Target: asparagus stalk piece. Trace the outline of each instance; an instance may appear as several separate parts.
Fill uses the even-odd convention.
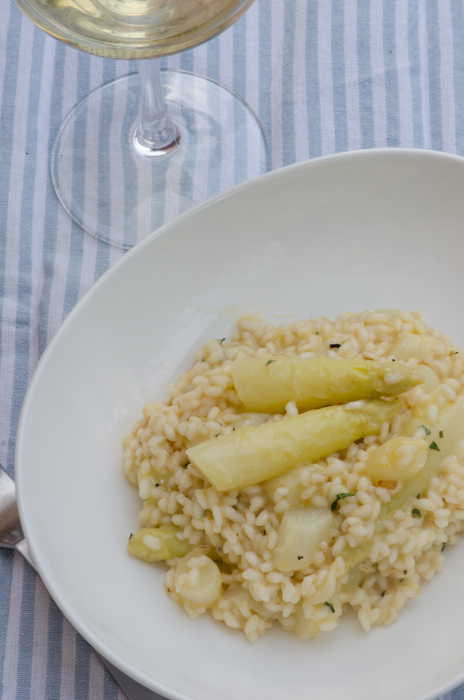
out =
[[[275,477],[304,462],[313,462],[332,453],[346,448],[355,441],[368,435],[378,434],[384,422],[391,421],[403,405],[401,400],[387,401],[376,400],[368,402],[353,410],[348,410],[343,406],[332,406],[311,411],[277,422],[266,423],[256,428],[246,427],[234,433],[204,442],[187,450],[188,457],[218,491],[238,489]]]
[[[222,590],[222,580],[221,573],[217,565],[208,556],[208,546],[202,546],[180,559],[175,568],[174,585],[176,593],[185,600],[195,605],[203,605],[210,606],[220,597]],[[197,577],[192,582],[190,574],[194,566],[198,572]]]
[[[413,478],[406,482],[402,489],[392,497],[391,501],[382,506],[377,520],[376,533],[381,534],[385,527],[383,522],[391,516],[394,511],[403,507],[408,501],[416,498],[421,495],[425,496],[432,479],[439,474],[441,463],[454,449],[458,441],[464,437],[464,409],[460,404],[444,407],[440,413],[436,424],[427,429],[429,433],[425,434],[428,444],[426,461],[424,466]],[[341,555],[349,569],[357,564],[367,559],[373,544],[373,539],[352,548],[346,545]],[[414,417],[404,428],[403,432],[408,435],[415,432],[420,428],[425,416]]]
[[[391,483],[394,489],[397,482],[405,482],[410,480],[423,469],[427,459],[428,446],[424,439],[412,437],[394,437],[370,453],[365,463],[363,472],[368,475],[376,486]]]
[[[300,570],[308,567],[311,563],[313,555],[332,527],[335,519],[330,509],[320,509],[309,507],[299,507],[286,510],[279,527],[277,543],[273,553],[273,560],[275,568],[283,572]]]
[[[415,359],[419,362],[422,362],[428,358],[433,356],[443,348],[442,344],[437,340],[428,336],[414,333],[405,332],[400,334],[399,338],[393,345],[390,351],[399,361],[407,362],[411,357]]]
[[[386,518],[394,511],[403,506],[409,498],[415,498],[418,494],[425,495],[431,481],[439,472],[441,463],[454,449],[459,439],[464,438],[464,409],[459,403],[445,408],[440,412],[438,421],[434,426],[430,426],[430,432],[426,437],[428,445],[426,462],[424,467],[412,480],[408,481],[398,493],[394,495],[389,503],[382,507],[379,517]],[[409,433],[414,432],[421,426],[417,426],[418,418],[405,426],[402,432]]]
[[[246,358],[232,363],[232,376],[238,396],[247,411],[270,413],[284,413],[287,402],[294,401],[300,411],[336,404],[342,404],[358,400],[398,395],[424,382],[423,376],[400,363],[386,362],[382,363],[360,360],[339,360],[322,357],[306,359],[282,357],[269,358]]]
[[[148,562],[153,562],[166,560],[178,557],[182,557],[192,550],[193,546],[186,540],[180,541],[176,538],[176,534],[181,531],[177,526],[171,524],[153,528],[143,528],[129,538],[128,547],[130,553]]]

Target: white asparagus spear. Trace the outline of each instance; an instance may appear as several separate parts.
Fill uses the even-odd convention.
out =
[[[238,489],[275,477],[304,462],[314,462],[327,455],[346,448],[358,439],[379,433],[384,422],[391,421],[403,405],[401,400],[393,401],[376,400],[363,403],[361,407],[349,411],[343,406],[332,406],[307,412],[281,421],[266,423],[257,428],[245,427],[239,431],[204,442],[187,450],[188,457],[212,484],[219,491]]]
[[[294,401],[300,411],[384,396],[395,396],[425,382],[421,374],[400,363],[388,362],[380,363],[361,360],[330,359],[325,357],[310,358],[306,359],[283,357],[272,358],[247,358],[234,362],[231,367],[233,380],[238,396],[247,411],[270,413],[283,413],[288,402]]]

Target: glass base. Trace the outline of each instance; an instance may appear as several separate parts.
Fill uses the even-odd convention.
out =
[[[138,74],[117,79],[94,91],[80,103],[67,118],[54,145],[51,163],[52,179],[59,201],[75,222],[99,240],[127,249],[143,239],[161,225],[189,208],[234,185],[264,173],[267,169],[267,156],[264,135],[256,116],[242,100],[227,88],[210,79],[186,72],[169,70],[161,72],[164,94],[169,114],[180,130],[180,146],[155,157],[136,153],[131,141],[139,118]]]

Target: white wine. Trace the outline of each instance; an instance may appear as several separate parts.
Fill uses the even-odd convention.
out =
[[[204,42],[228,27],[248,9],[254,0],[16,0],[21,10],[39,27],[56,38],[87,52],[114,58],[150,58],[179,52]]]

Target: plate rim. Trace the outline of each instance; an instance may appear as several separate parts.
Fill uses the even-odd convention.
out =
[[[23,530],[38,572],[50,595],[63,614],[84,639],[101,655],[124,673],[144,686],[172,700],[191,700],[191,697],[158,682],[143,672],[140,672],[116,653],[88,629],[83,621],[68,606],[54,587],[34,543],[34,535],[29,525],[26,508],[23,499],[23,484],[22,443],[25,438],[27,417],[32,396],[43,370],[60,339],[74,319],[103,284],[123,266],[135,256],[139,256],[145,247],[153,245],[155,240],[163,238],[186,220],[200,212],[224,200],[237,196],[262,182],[270,182],[285,177],[285,173],[316,168],[322,163],[374,158],[397,158],[401,156],[454,162],[464,168],[464,157],[456,154],[428,149],[406,148],[368,148],[325,155],[291,164],[265,173],[257,177],[238,184],[193,207],[161,226],[146,238],[125,253],[96,280],[66,316],[48,343],[32,375],[22,404],[16,436],[14,467],[18,506]],[[416,700],[434,700],[437,696],[448,692],[464,682],[464,661],[462,674],[453,678],[447,685],[418,696]]]

